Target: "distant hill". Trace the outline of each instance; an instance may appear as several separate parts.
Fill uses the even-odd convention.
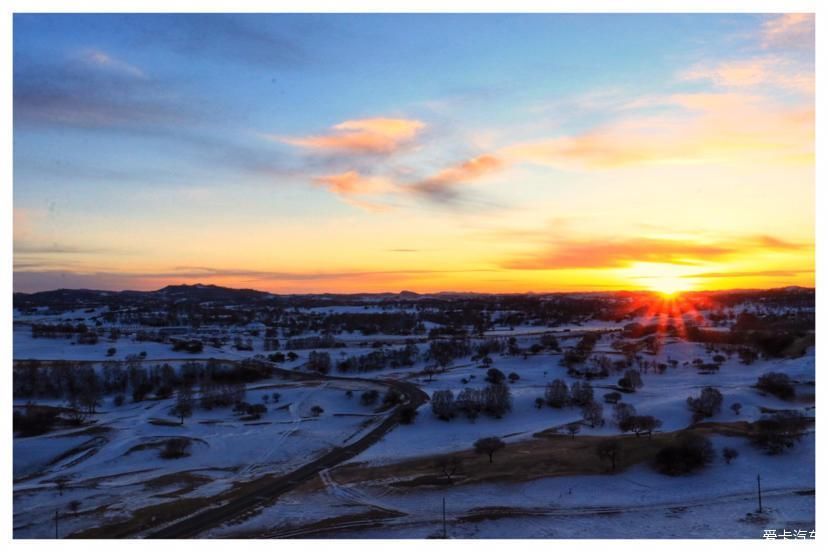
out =
[[[81,289],[62,289],[32,293],[15,293],[13,297],[14,308],[50,307],[64,309],[78,309],[98,305],[108,305],[115,306],[126,303],[145,302],[170,303],[190,302],[194,303],[215,302],[230,304],[240,304],[276,298],[274,294],[250,289],[236,289],[212,285],[197,284],[193,285],[171,285],[155,291],[108,291]]]
[[[613,294],[620,297],[651,293],[645,291],[577,293],[532,293],[490,294],[470,292],[444,292],[421,294],[407,290],[397,292],[336,294],[332,293],[280,295],[252,289],[238,289],[208,284],[181,285],[169,285],[156,291],[111,291],[80,289],[61,289],[31,293],[13,293],[13,306],[19,309],[31,309],[39,307],[47,307],[64,310],[80,309],[106,305],[115,308],[138,304],[153,305],[216,303],[227,305],[240,305],[258,303],[264,301],[278,302],[283,306],[323,306],[333,304],[362,304],[366,302],[444,300],[472,300],[490,297],[512,298],[519,297],[586,297]],[[791,286],[783,288],[763,290],[722,290],[710,292],[693,291],[687,295],[705,294],[724,304],[752,300],[770,303],[786,303],[813,304],[815,289]]]

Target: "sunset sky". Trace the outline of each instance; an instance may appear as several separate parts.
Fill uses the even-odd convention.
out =
[[[641,15],[68,15],[15,15],[14,20],[14,290],[26,292],[57,288],[156,289],[169,284],[198,282],[279,292],[439,291],[524,292],[631,289],[718,289],[814,285],[814,23],[812,15],[689,14]]]

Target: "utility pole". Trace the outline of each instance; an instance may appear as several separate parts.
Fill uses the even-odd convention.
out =
[[[445,497],[443,497],[442,502],[442,506],[443,528],[443,539],[447,539],[446,515],[446,510]]]
[[[758,513],[762,513],[762,505],[761,484],[761,478],[759,474],[757,474],[757,482],[758,504]]]
[[[59,512],[56,508],[54,517],[55,525],[55,539],[59,539],[59,532],[58,524],[59,516]]]

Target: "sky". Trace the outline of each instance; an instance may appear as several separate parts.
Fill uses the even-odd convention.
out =
[[[814,18],[807,14],[352,14],[15,14],[13,43],[14,143],[14,290],[25,292],[62,288],[151,290],[179,283],[227,285],[282,293],[416,291],[536,292],[652,289],[670,291],[814,285]]]

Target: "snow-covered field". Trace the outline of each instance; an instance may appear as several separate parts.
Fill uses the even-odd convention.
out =
[[[213,499],[236,484],[269,474],[285,474],[336,448],[352,443],[384,420],[388,412],[360,403],[360,394],[370,387],[384,392],[383,379],[412,382],[428,394],[443,390],[459,391],[485,386],[486,369],[467,355],[428,377],[423,371],[431,364],[424,356],[411,366],[364,373],[331,374],[362,380],[293,381],[276,377],[247,385],[245,402],[266,404],[268,411],[261,419],[245,421],[230,408],[198,409],[182,423],[170,413],[176,398],[116,404],[107,395],[90,424],[14,439],[14,522],[16,538],[52,537],[54,509],[63,512],[61,535],[124,519],[140,508],[187,499]],[[545,477],[528,481],[465,484],[443,487],[391,487],[371,481],[345,484],[338,483],[336,468],[320,472],[314,482],[284,494],[270,506],[238,523],[208,530],[201,536],[305,536],[303,527],[331,524],[314,530],[325,536],[415,538],[440,535],[442,498],[446,499],[449,538],[600,538],[627,537],[761,538],[763,528],[814,529],[815,439],[812,431],[793,449],[772,457],[758,450],[743,437],[712,436],[717,455],[724,446],[735,448],[740,455],[728,466],[719,455],[707,469],[680,478],[662,475],[642,463],[616,474]],[[657,356],[643,355],[647,362],[679,361],[662,373],[642,371],[643,387],[622,397],[640,413],[661,419],[660,432],[674,432],[693,424],[686,400],[708,385],[719,389],[724,399],[721,411],[706,422],[755,421],[768,411],[795,408],[812,417],[814,412],[815,348],[795,359],[761,359],[747,366],[735,355],[722,362],[718,373],[700,374],[692,359],[710,360],[712,354],[704,346],[668,337]],[[514,373],[520,377],[509,384],[513,410],[499,420],[483,415],[472,422],[461,416],[447,422],[435,417],[428,402],[420,406],[414,424],[398,426],[348,462],[352,465],[387,466],[406,460],[468,450],[480,437],[499,436],[509,445],[531,439],[534,434],[583,420],[580,408],[536,408],[535,401],[553,379],[575,382],[560,363],[561,354],[545,351],[535,355],[491,354],[492,366],[507,375]],[[14,359],[91,361],[97,369],[102,361],[141,357],[145,364],[168,362],[177,369],[184,361],[211,358],[233,361],[265,354],[263,336],[244,327],[230,332],[230,342],[221,348],[206,345],[200,354],[174,352],[170,344],[136,340],[128,330],[112,341],[104,335],[95,345],[73,344],[74,339],[32,338],[31,322],[92,321],[101,311],[84,309],[68,313],[15,315]],[[346,347],[328,350],[333,360],[376,351],[375,341],[395,348],[412,338],[424,353],[423,336],[336,334]],[[799,400],[791,403],[760,392],[753,386],[760,375],[773,371],[787,374],[798,383]],[[619,434],[610,404],[603,404],[602,395],[612,389],[620,374],[592,381],[596,400],[604,406],[605,425],[593,428],[582,423],[579,436]],[[591,320],[554,329],[563,348],[574,347],[583,331],[616,332],[623,325]],[[522,326],[490,329],[485,336],[516,337],[520,346],[527,349],[547,328]],[[183,436],[191,442],[188,457],[163,460],[159,454],[165,440]],[[753,517],[756,474],[761,474],[766,497],[765,519]],[[367,312],[364,306],[333,306],[307,309],[312,315]],[[593,354],[621,358],[610,346],[614,336],[604,333],[595,346]],[[309,353],[300,349],[298,359],[281,363],[282,368],[302,370]],[[235,335],[251,339],[253,351],[240,351],[231,346]],[[65,408],[64,399],[38,399],[37,403]],[[743,406],[738,414],[729,407],[736,402]],[[19,399],[14,406],[23,408],[28,399]],[[368,312],[389,312],[371,305]],[[273,393],[281,395],[276,403],[269,401]]]

